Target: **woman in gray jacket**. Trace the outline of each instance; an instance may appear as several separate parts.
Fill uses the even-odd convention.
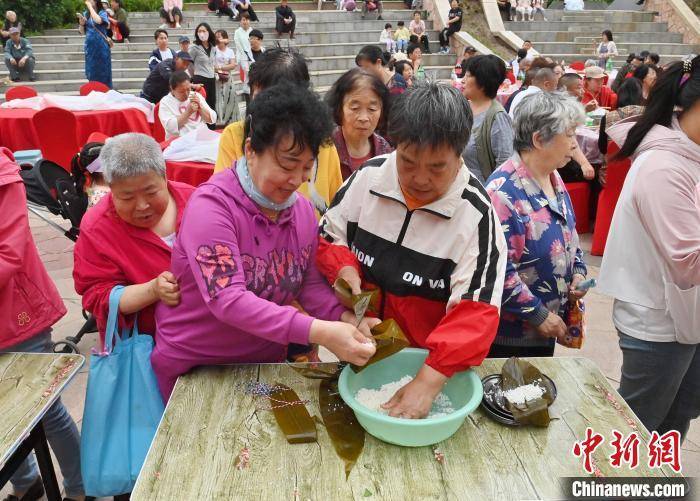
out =
[[[216,109],[216,95],[214,63],[214,49],[216,45],[216,40],[215,35],[208,23],[200,23],[195,30],[195,37],[194,44],[189,48],[189,53],[193,60],[193,78],[191,83],[202,84],[206,94],[206,101],[211,109]]]

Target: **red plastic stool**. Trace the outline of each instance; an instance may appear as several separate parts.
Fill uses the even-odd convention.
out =
[[[587,233],[590,232],[589,204],[590,198],[590,185],[586,182],[578,182],[576,183],[567,183],[565,185],[570,197],[576,218],[576,229],[579,234]]]

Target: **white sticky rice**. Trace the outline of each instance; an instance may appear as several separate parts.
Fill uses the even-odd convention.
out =
[[[362,405],[367,408],[376,412],[387,415],[389,412],[381,408],[381,405],[389,401],[398,390],[413,380],[412,376],[405,376],[399,380],[385,384],[378,389],[360,388],[355,395],[355,399]],[[449,398],[442,391],[436,398],[433,404],[431,411],[427,417],[432,418],[442,417],[456,412]]]
[[[544,388],[533,384],[528,384],[511,389],[502,393],[504,397],[513,404],[518,405],[525,403],[527,401],[535,400],[541,397],[544,393]]]

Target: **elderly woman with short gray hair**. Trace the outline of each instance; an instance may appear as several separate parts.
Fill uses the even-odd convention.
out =
[[[147,334],[155,334],[154,305],[160,301],[170,305],[178,304],[180,295],[178,286],[170,270],[171,251],[186,202],[194,190],[192,186],[166,180],[164,160],[159,146],[150,136],[134,133],[127,133],[108,139],[100,154],[101,172],[111,191],[85,215],[81,223],[81,232],[74,250],[74,278],[76,291],[82,296],[83,307],[96,317],[100,335],[104,336],[109,307],[109,293],[116,284],[126,286],[119,305],[121,325],[125,325],[129,316],[138,313],[139,329]]]
[[[508,259],[503,295],[502,313],[496,339],[489,353],[489,357],[532,356],[552,356],[556,339],[566,336],[567,328],[564,320],[567,304],[583,297],[585,292],[576,290],[577,285],[585,279],[587,273],[575,226],[575,216],[570,198],[557,170],[571,160],[577,145],[575,129],[586,120],[582,106],[571,97],[558,93],[537,93],[525,98],[516,111],[514,122],[514,155],[490,175],[486,187],[504,231],[508,247]]]

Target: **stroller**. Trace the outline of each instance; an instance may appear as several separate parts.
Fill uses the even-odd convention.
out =
[[[87,197],[76,189],[73,178],[66,169],[51,161],[45,159],[41,159],[34,163],[20,163],[21,169],[20,173],[26,189],[28,210],[74,242],[78,239],[80,223],[87,208]],[[54,353],[81,353],[77,345],[86,333],[97,332],[96,319],[83,309],[84,324],[76,334],[54,344]],[[49,214],[58,215],[70,223],[70,228],[66,229],[52,220]]]

